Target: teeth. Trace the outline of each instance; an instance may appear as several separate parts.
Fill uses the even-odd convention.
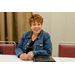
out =
[[[39,30],[38,28],[37,30]]]

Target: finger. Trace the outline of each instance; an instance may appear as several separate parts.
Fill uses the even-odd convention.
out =
[[[27,54],[31,55],[32,58],[34,55],[32,51],[31,51]]]
[[[26,55],[23,54],[21,57],[22,60],[26,59]]]
[[[27,56],[28,54],[27,60],[31,60],[32,59],[30,55],[28,53]]]
[[[24,59],[28,60],[28,56],[27,53],[24,57]]]

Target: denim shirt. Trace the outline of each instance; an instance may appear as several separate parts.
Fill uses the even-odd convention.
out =
[[[34,43],[33,49],[32,53],[33,51],[34,56],[36,56],[45,55],[50,56],[50,51],[51,53],[52,47],[49,33],[46,32],[42,30],[41,31],[36,39]],[[24,32],[20,41],[18,45],[17,46],[17,47],[15,51],[16,55],[19,56],[21,54],[26,53],[26,50],[28,46],[31,41],[31,37],[33,32],[31,31],[27,31],[29,32]]]

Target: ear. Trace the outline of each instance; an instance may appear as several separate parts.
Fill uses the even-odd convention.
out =
[[[32,29],[32,24],[30,27],[31,31]]]

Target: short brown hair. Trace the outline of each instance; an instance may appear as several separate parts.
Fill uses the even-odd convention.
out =
[[[31,25],[32,22],[36,23],[34,22],[36,21],[42,24],[43,22],[43,18],[38,14],[32,14],[32,15],[29,19],[29,24]]]

